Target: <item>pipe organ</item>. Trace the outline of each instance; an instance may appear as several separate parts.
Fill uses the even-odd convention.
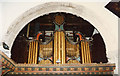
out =
[[[29,49],[28,64],[67,64],[76,63],[80,64],[80,63],[84,64],[87,63],[91,63],[91,57],[89,44],[89,40],[83,39],[80,38],[81,42],[80,40],[80,43],[73,44],[69,42],[66,38],[65,33],[64,31],[56,31],[54,34],[54,36],[53,41],[52,39],[49,43],[45,44],[41,44],[39,40],[31,41],[29,44]]]
[[[35,27],[36,30],[33,30],[33,27],[31,32],[29,32],[31,27],[34,25],[32,24],[28,24],[26,37],[26,41],[28,44],[28,51],[25,52],[28,52],[28,56],[25,57],[29,60],[23,64],[15,63],[7,57],[7,56],[0,52],[0,56],[2,57],[2,75],[4,75],[6,76],[6,73],[8,73],[8,76],[18,75],[18,76],[23,74],[23,75],[27,76],[26,75],[49,75],[53,74],[58,75],[56,74],[67,75],[71,74],[69,75],[75,74],[76,76],[78,75],[93,76],[91,75],[100,76],[111,76],[111,73],[112,75],[115,68],[115,64],[111,64],[105,63],[100,62],[99,64],[95,63],[93,63],[94,61],[91,57],[91,53],[93,53],[94,52],[90,50],[91,46],[91,42],[89,42],[93,39],[90,37],[86,37],[79,31],[74,30],[74,27],[73,30],[69,30],[65,28],[66,29],[65,31],[63,27],[65,24],[64,16],[60,15],[62,14],[57,14],[54,19],[55,19],[53,23],[55,27],[53,31],[53,28],[51,29],[41,29],[40,31],[39,27]],[[35,26],[39,26],[37,23]],[[27,62],[28,64],[25,63]],[[32,36],[31,34],[32,32]],[[21,35],[23,35],[22,33]],[[21,50],[20,51],[21,53]]]
[[[61,15],[56,15],[55,18],[54,22],[55,26],[55,30],[53,34],[52,39],[47,42],[46,43],[41,41],[39,38],[40,35],[42,35],[42,32],[37,35],[36,39],[35,39],[29,43],[29,49],[28,64],[70,64],[75,63],[80,64],[80,63],[84,64],[87,63],[91,63],[91,57],[89,45],[89,40],[87,40],[78,32],[75,34],[77,35],[79,40],[77,40],[77,42],[72,41],[74,40],[70,40],[66,34],[66,32],[63,27],[64,23],[64,17]]]

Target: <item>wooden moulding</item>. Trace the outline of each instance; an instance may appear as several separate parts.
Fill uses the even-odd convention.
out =
[[[90,63],[92,64],[66,64],[68,65],[64,64],[56,64],[42,65],[35,65],[29,64],[31,65],[24,64],[26,65],[22,64],[17,64],[16,67],[17,69],[14,70],[14,74],[19,73],[17,74],[21,73],[26,74],[24,73],[32,74],[36,73],[37,74],[87,74],[85,75],[90,74],[96,74],[94,75],[99,74],[113,74],[113,70],[115,69],[115,65],[113,64],[94,64]]]
[[[113,74],[113,72],[115,68],[115,64],[106,64],[108,63],[104,64],[106,63],[100,64],[93,63],[89,64],[17,64],[15,63],[9,58],[2,53],[1,55],[2,59],[2,65],[7,65],[2,67],[3,68],[9,68],[8,71],[13,71],[8,73],[11,74],[82,74],[80,75],[84,74],[82,75],[87,74],[85,75],[90,74],[95,74],[93,75],[100,74],[105,74],[103,75],[109,74]],[[7,70],[1,70],[4,72]]]

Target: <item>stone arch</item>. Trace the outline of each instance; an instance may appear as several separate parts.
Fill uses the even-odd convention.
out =
[[[50,2],[48,3],[42,4],[32,8],[25,12],[14,21],[13,22],[9,27],[5,35],[6,36],[2,38],[6,38],[5,40],[8,45],[10,46],[10,51],[12,46],[12,45],[16,37],[23,27],[28,23],[34,19],[40,16],[54,12],[64,12],[73,14],[79,17],[81,17],[86,20],[88,21],[95,27],[99,30],[105,42],[106,40],[104,36],[104,30],[101,29],[104,29],[104,26],[101,27],[100,25],[102,25],[102,23],[100,23],[98,18],[95,16],[94,12],[93,12],[85,7],[86,6],[78,5],[73,3],[61,2],[62,3],[58,2]],[[108,43],[104,42],[107,44],[110,44]]]

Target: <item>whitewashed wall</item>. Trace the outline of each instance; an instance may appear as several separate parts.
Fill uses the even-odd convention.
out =
[[[53,12],[64,12],[73,14],[81,17],[88,21],[94,26],[98,29],[102,36],[106,45],[107,52],[107,56],[109,59],[109,63],[116,63],[117,67],[115,71],[116,75],[118,72],[118,36],[118,19],[115,15],[110,12],[105,8],[103,7],[109,2],[74,2],[56,3],[52,2],[52,3],[40,2],[5,2],[0,4],[1,12],[0,18],[2,19],[0,23],[0,50],[3,51],[10,57],[11,53],[10,50],[5,50],[2,47],[1,42],[6,42],[10,47],[11,50],[11,48],[15,38],[19,32],[27,23],[36,18],[45,14],[47,14]]]

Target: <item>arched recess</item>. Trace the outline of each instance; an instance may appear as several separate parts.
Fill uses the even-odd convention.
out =
[[[44,16],[42,15],[47,14],[54,12],[64,12],[73,14],[79,17],[81,17],[86,20],[90,22],[93,26],[97,28],[101,34],[104,40],[105,42],[106,41],[104,32],[103,28],[104,30],[104,26],[101,27],[102,23],[100,23],[98,18],[94,15],[96,14],[84,6],[75,4],[74,3],[60,2],[62,3],[58,2],[60,3],[56,2],[51,2],[43,4],[42,4],[32,8],[25,12],[14,21],[13,22],[9,27],[5,35],[6,36],[2,38],[7,38],[4,40],[9,46],[10,48],[10,50],[16,37],[23,27],[28,23],[34,19],[40,16]],[[106,49],[108,48],[107,44],[110,44],[106,42],[104,43],[106,44],[107,48]]]

